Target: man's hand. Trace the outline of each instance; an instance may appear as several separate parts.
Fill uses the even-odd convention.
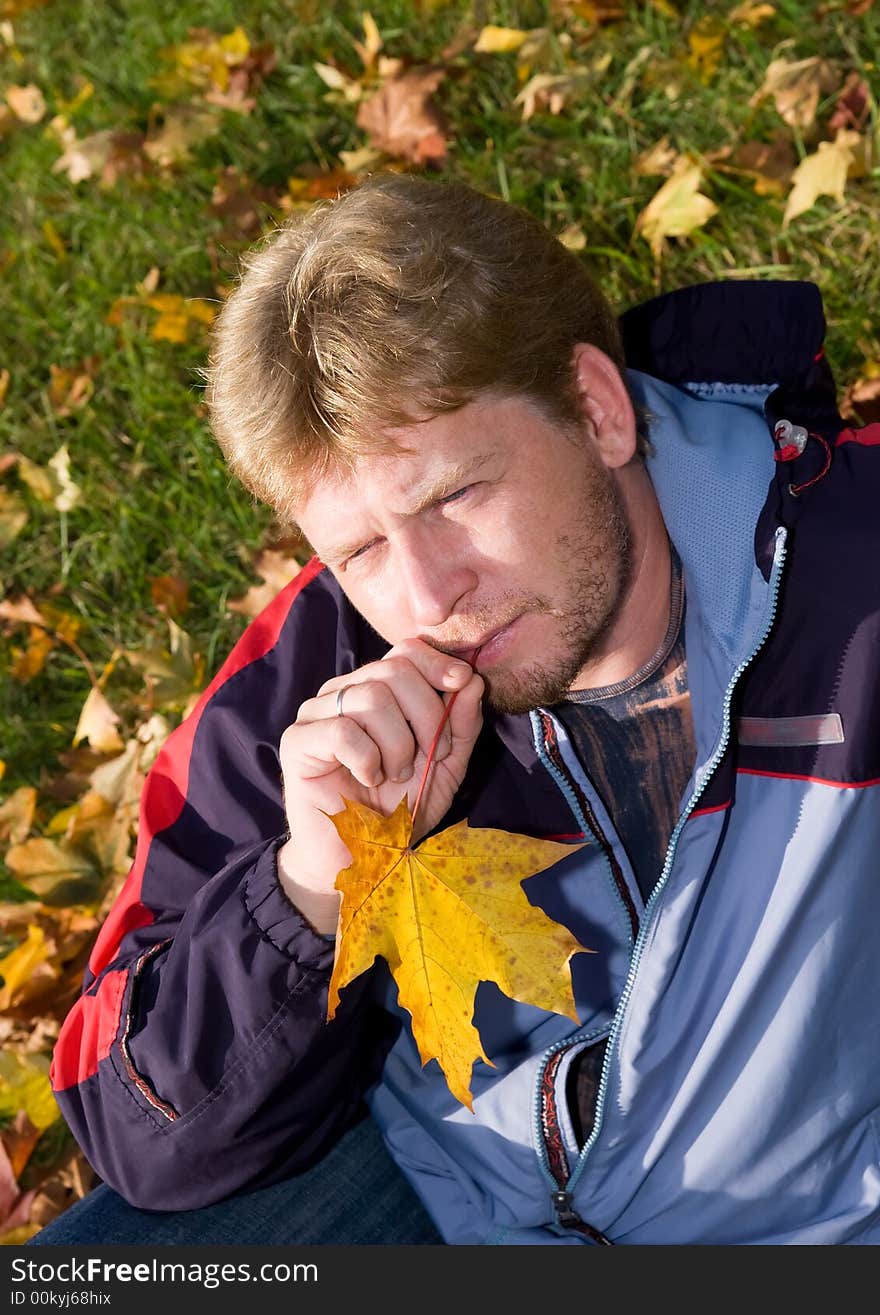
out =
[[[459,691],[435,753],[435,765],[420,806],[415,840],[430,831],[445,815],[461,782],[482,723],[481,700],[485,683],[466,662],[450,657],[419,640],[408,640],[390,650],[383,659],[325,683],[315,697],[303,703],[293,724],[281,736],[280,753],[287,818],[291,837],[278,853],[279,880],[291,900],[319,932],[330,933],[336,929],[340,896],[334,889],[335,877],[353,860],[328,816],[343,809],[343,796],[389,816],[405,794],[412,808],[432,742],[448,700]],[[336,710],[339,690],[343,689],[341,716]]]

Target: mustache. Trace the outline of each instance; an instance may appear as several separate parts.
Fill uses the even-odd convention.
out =
[[[456,629],[442,636],[418,635],[419,639],[439,651],[451,654],[469,648],[476,648],[484,638],[504,628],[526,612],[536,612],[546,614],[554,611],[545,600],[535,596],[512,599],[496,600],[466,614],[455,616]]]

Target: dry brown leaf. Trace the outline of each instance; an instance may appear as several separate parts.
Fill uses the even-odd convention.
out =
[[[64,418],[85,406],[94,394],[94,376],[101,359],[94,354],[71,367],[60,367],[54,364],[50,364],[49,402],[58,418]]]
[[[840,73],[837,64],[818,56],[792,62],[782,58],[772,61],[766,71],[764,83],[749,101],[752,108],[758,105],[768,96],[773,96],[777,111],[788,125],[802,129],[808,128],[814,123],[820,97],[828,94],[840,85]]]
[[[380,31],[373,17],[368,11],[361,15],[364,35],[364,42],[352,39],[352,43],[366,71],[375,65],[376,59],[384,44]]]
[[[10,380],[10,372],[8,368],[4,368],[0,370],[0,407],[4,406],[7,396]],[[2,466],[0,466],[0,472],[2,472]]]
[[[35,894],[45,903],[52,905],[91,904],[100,898],[103,886],[100,873],[90,858],[64,844],[43,838],[34,838],[9,848],[5,857],[6,865],[19,882]]]
[[[4,1145],[0,1141],[0,1236],[0,1244],[3,1237],[11,1235],[28,1223],[35,1191],[21,1192]]]
[[[220,237],[226,243],[256,239],[262,231],[265,214],[277,204],[277,197],[269,189],[256,185],[234,166],[227,166],[214,185],[211,202],[211,213],[225,221]]]
[[[43,94],[39,87],[32,83],[24,86],[11,85],[5,92],[8,105],[17,118],[23,122],[34,124],[40,122],[46,113],[46,106]]]
[[[221,117],[214,110],[197,105],[184,104],[167,107],[161,113],[162,121],[159,126],[152,126],[142,147],[147,157],[164,169],[189,159],[194,147],[218,132],[221,126]]]
[[[545,110],[554,115],[559,115],[568,104],[584,92],[588,85],[589,74],[583,69],[564,74],[539,73],[531,77],[515,98],[513,103],[522,105],[522,122],[528,121],[537,111]]]
[[[730,158],[730,168],[753,177],[755,192],[759,195],[784,195],[797,162],[797,156],[793,142],[785,130],[779,130],[770,143],[753,141],[744,143],[735,150]]]
[[[668,176],[673,170],[677,162],[681,158],[679,152],[670,145],[669,137],[665,136],[648,150],[640,154],[636,159],[633,165],[633,172],[641,176]]]
[[[577,1019],[569,963],[574,954],[584,949],[569,932],[528,901],[521,882],[552,865],[579,848],[491,829],[469,828],[465,821],[412,846],[413,821],[405,796],[389,818],[351,800],[331,819],[352,856],[352,864],[338,875],[335,887],[342,892],[336,957],[329,989],[328,1020],[335,1015],[341,989],[371,966],[378,955],[386,959],[397,984],[399,1002],[412,1015],[412,1030],[423,1065],[437,1058],[453,1096],[472,1109],[471,1072],[475,1059],[491,1065],[472,1020],[478,982],[493,981],[510,998]]]
[[[16,492],[0,487],[0,549],[5,549],[21,532],[26,526],[29,516],[27,507],[21,496]]]
[[[787,228],[792,220],[812,207],[820,195],[831,196],[839,202],[843,202],[847,173],[856,158],[855,149],[861,142],[860,134],[848,129],[841,129],[833,142],[820,142],[816,152],[802,160],[792,175],[792,189],[789,195],[783,219],[783,228]]]
[[[3,599],[0,603],[0,620],[16,624],[48,625],[47,619],[36,607],[31,599],[26,595],[22,594],[12,598]]]
[[[37,800],[37,790],[30,786],[21,786],[0,804],[0,842],[20,843],[28,836],[33,825]]]
[[[301,570],[301,564],[296,559],[274,550],[263,550],[254,561],[253,569],[264,581],[263,585],[252,586],[243,597],[228,601],[227,610],[251,618],[256,617]]]
[[[846,390],[841,401],[840,410],[842,416],[846,419],[861,425],[880,423],[880,359],[864,363],[862,375],[853,382]]]
[[[87,740],[93,748],[103,753],[119,752],[123,750],[124,744],[116,728],[120,723],[120,719],[99,687],[93,686],[80,712],[77,726],[72,743],[75,748],[82,740]]]
[[[860,132],[864,130],[870,113],[871,97],[870,89],[858,72],[850,72],[836,100],[834,109],[828,123],[828,131],[835,134],[841,128],[849,128]]]
[[[163,575],[149,580],[151,598],[157,609],[164,614],[179,617],[187,611],[189,603],[188,584],[182,577],[170,575]]]
[[[361,103],[357,113],[357,123],[368,135],[372,145],[392,156],[404,158],[417,164],[442,163],[446,157],[446,125],[443,116],[430,99],[445,76],[445,69],[434,67],[410,68],[399,76],[388,79],[378,91]]]
[[[13,1121],[2,1131],[2,1141],[7,1153],[13,1173],[16,1178],[20,1177],[41,1134],[40,1130],[31,1121],[24,1110],[18,1112]]]
[[[705,224],[718,211],[716,204],[698,191],[703,178],[700,165],[682,156],[669,179],[661,187],[638,217],[635,232],[649,242],[656,260],[661,257],[667,237],[684,237]]]
[[[759,27],[762,23],[775,16],[776,10],[774,6],[768,3],[743,3],[736,6],[727,16],[728,22],[754,28]]]

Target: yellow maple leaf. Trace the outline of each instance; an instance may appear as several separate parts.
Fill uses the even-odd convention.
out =
[[[44,975],[48,973],[52,977],[57,977],[59,971],[48,961],[55,948],[52,943],[48,943],[41,927],[30,923],[25,940],[0,960],[0,976],[2,983],[0,990],[0,1010],[5,1012],[11,1008],[15,999],[33,976],[39,972]]]
[[[577,1020],[568,961],[583,949],[567,929],[554,922],[528,900],[520,882],[570,855],[578,847],[460,823],[411,847],[413,820],[405,796],[389,818],[350,800],[332,819],[354,861],[337,876],[336,887],[342,892],[337,953],[330,985],[328,1020],[335,1015],[341,989],[371,966],[377,956],[385,957],[397,984],[400,1004],[411,1013],[413,1033],[423,1065],[436,1057],[454,1096],[472,1110],[471,1071],[476,1058],[491,1065],[472,1022],[475,994],[479,981],[494,981],[509,998]]]
[[[718,211],[716,204],[698,191],[703,177],[700,166],[685,157],[680,157],[671,175],[640,214],[637,221],[636,232],[648,241],[656,259],[660,258],[667,237],[683,237],[705,224]]]
[[[506,53],[518,50],[526,40],[529,34],[526,30],[516,29],[493,25],[486,25],[481,30],[473,48],[476,53]]]
[[[862,140],[856,131],[844,128],[839,130],[833,142],[820,142],[816,152],[804,158],[792,174],[792,189],[789,195],[783,219],[783,228],[787,228],[791,220],[811,208],[820,195],[829,195],[842,203],[848,171],[856,159],[854,149]]]

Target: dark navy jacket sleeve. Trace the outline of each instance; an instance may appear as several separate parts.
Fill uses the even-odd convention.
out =
[[[61,1029],[52,1064],[53,1089],[69,1125],[98,1174],[135,1206],[163,1210],[195,1208],[308,1168],[364,1111],[363,1092],[377,1074],[390,1040],[390,1019],[371,1005],[369,973],[346,989],[334,1021],[326,1023],[327,994],[334,944],[316,933],[284,895],[276,876],[276,851],[287,836],[277,742],[299,707],[335,671],[361,666],[356,628],[330,575],[315,561],[250,625],[193,712],[166,741],[143,787],[135,864],[94,945],[81,996]]]

